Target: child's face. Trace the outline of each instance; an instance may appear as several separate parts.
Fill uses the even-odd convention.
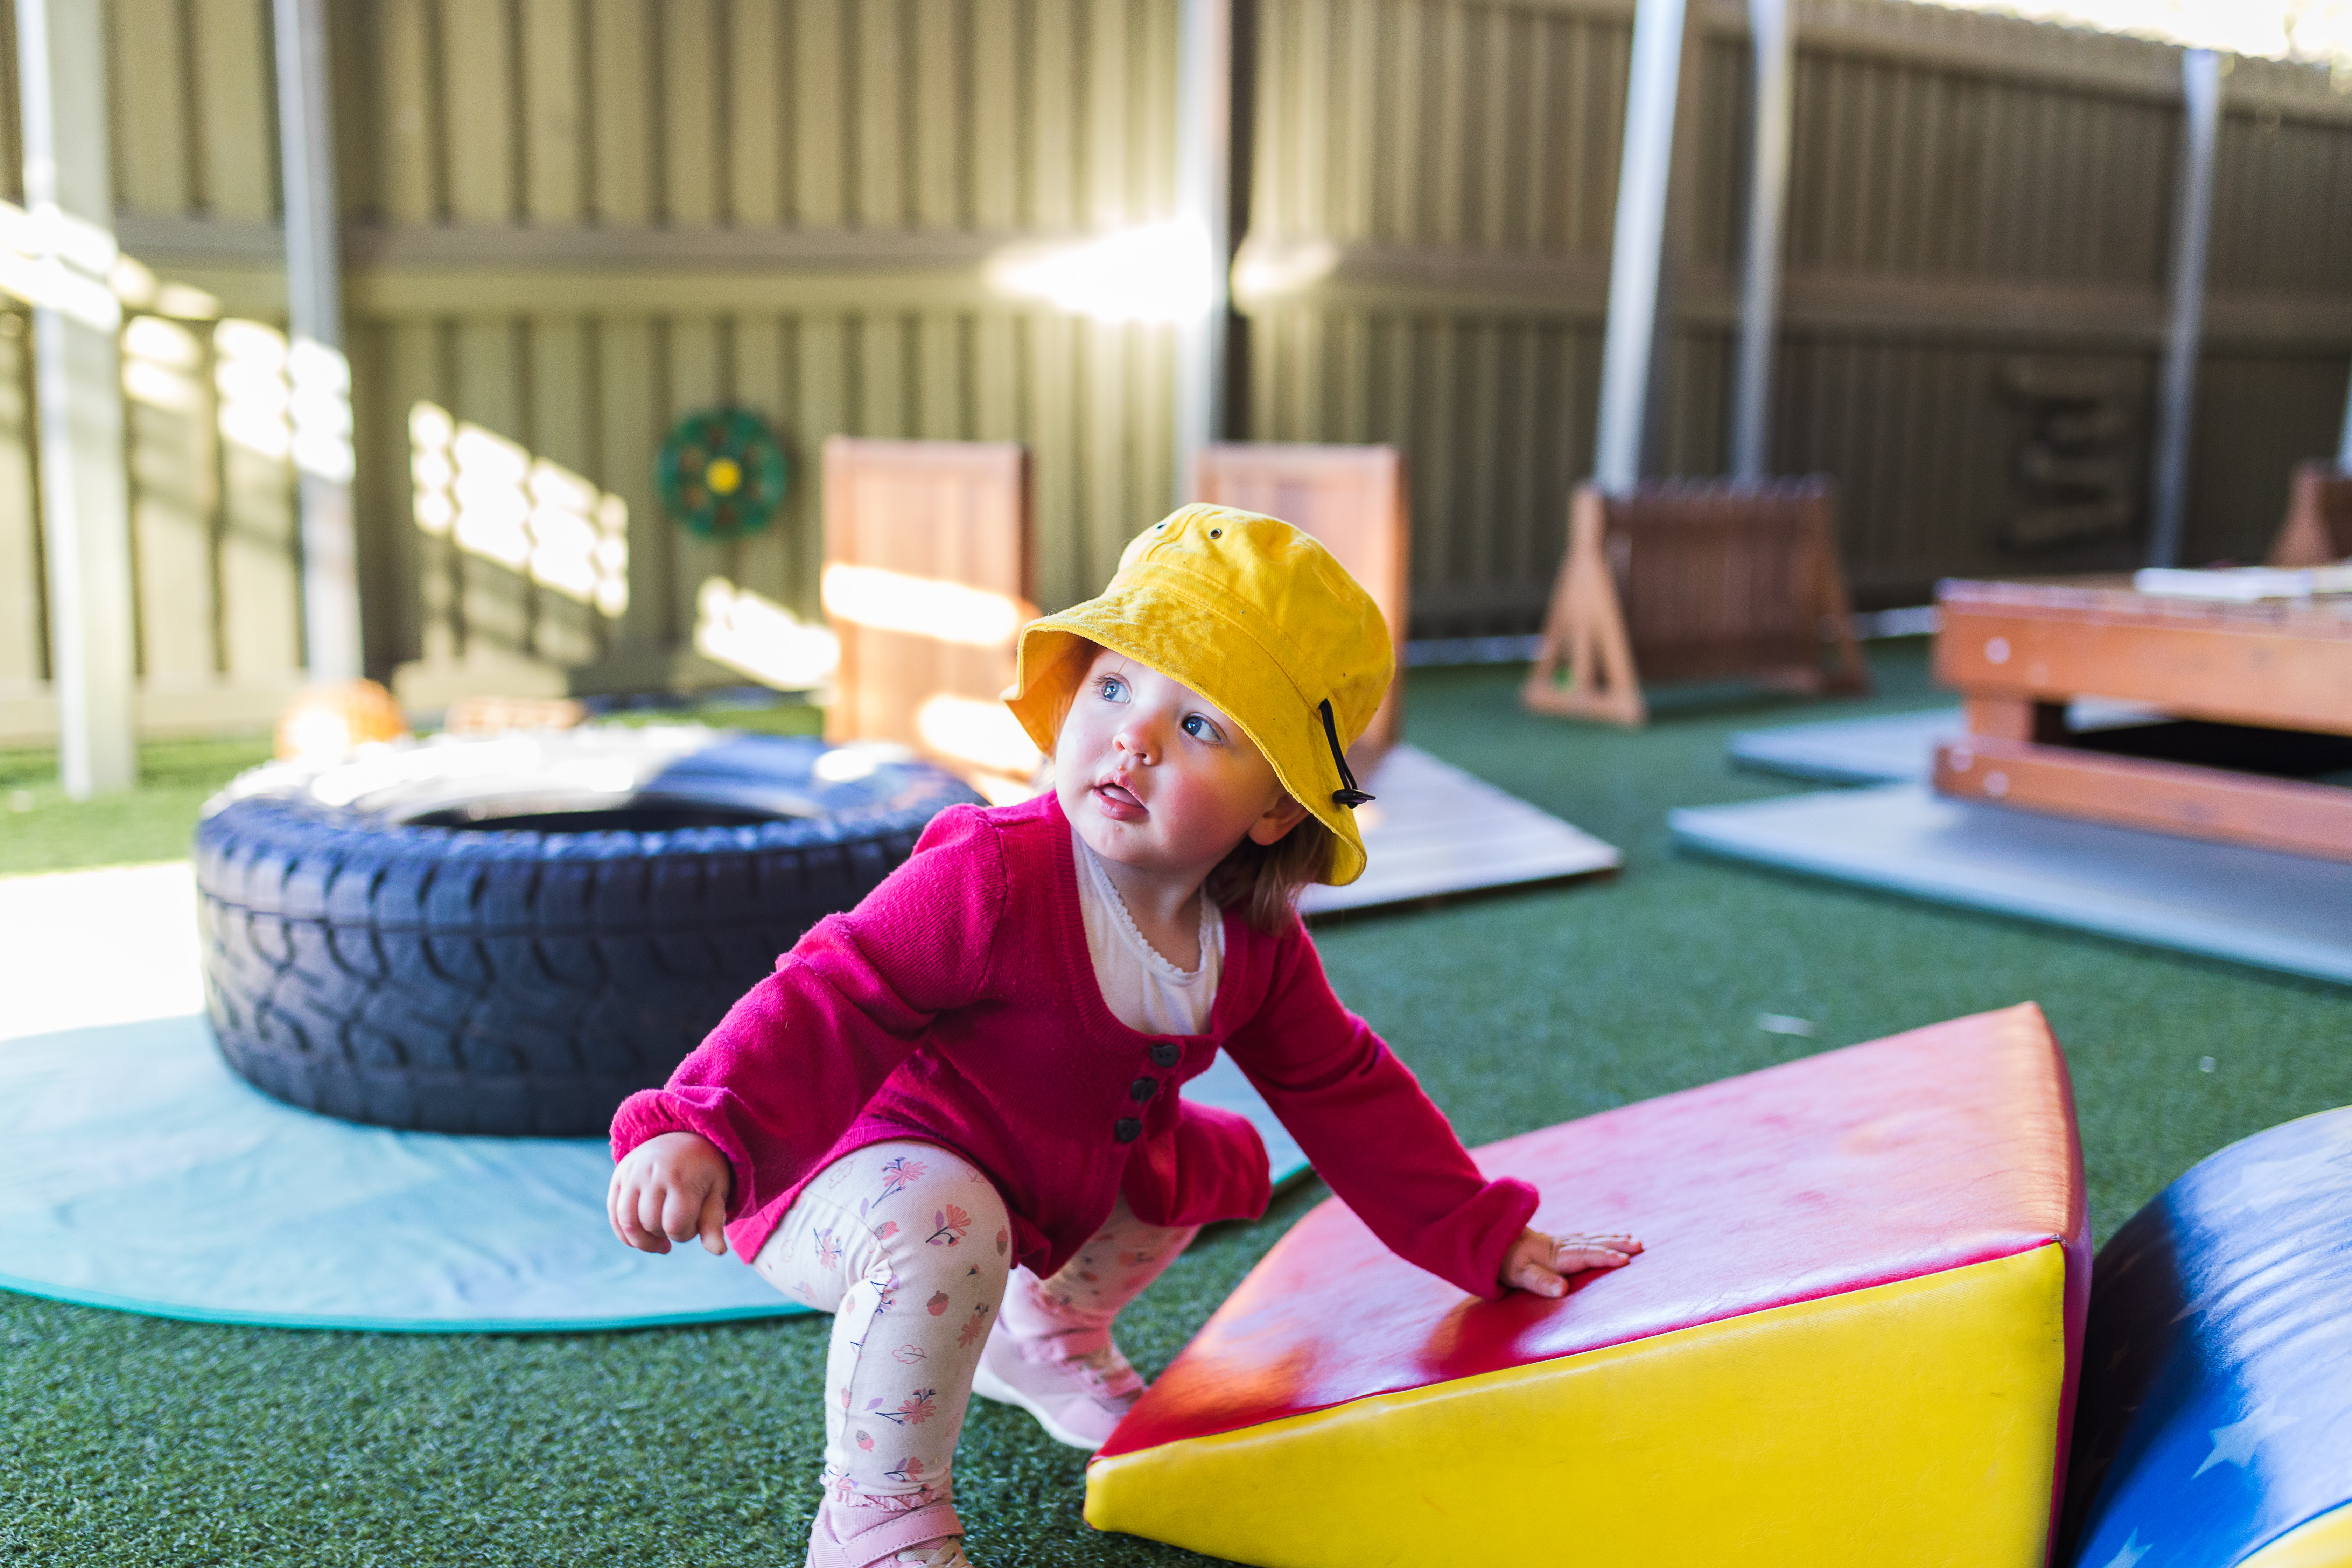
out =
[[[1103,858],[1165,875],[1203,877],[1245,837],[1271,845],[1298,822],[1306,813],[1281,787],[1272,767],[1236,723],[1193,690],[1116,652],[1103,650],[1094,659],[1058,734],[1055,762],[1055,789],[1062,807],[1084,840]]]

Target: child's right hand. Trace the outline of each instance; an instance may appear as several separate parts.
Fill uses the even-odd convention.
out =
[[[708,1140],[691,1131],[672,1131],[646,1140],[618,1163],[608,1189],[608,1216],[615,1236],[632,1247],[665,1255],[674,1241],[682,1242],[699,1234],[706,1249],[717,1256],[725,1254],[724,1225],[732,1173],[726,1157]]]

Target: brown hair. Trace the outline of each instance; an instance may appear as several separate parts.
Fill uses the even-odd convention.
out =
[[[1294,916],[1298,898],[1306,887],[1328,876],[1338,841],[1332,831],[1310,813],[1273,845],[1260,845],[1245,836],[1208,875],[1202,891],[1222,909],[1240,910],[1248,924],[1265,932],[1279,932]],[[1076,637],[1061,667],[1053,723],[1056,740],[1087,672],[1101,647],[1088,639]],[[1053,759],[1049,754],[1040,768],[1040,783],[1051,788]]]

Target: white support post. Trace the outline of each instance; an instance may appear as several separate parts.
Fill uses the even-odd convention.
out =
[[[273,0],[290,347],[289,363],[293,431],[292,454],[298,473],[306,661],[312,680],[333,683],[358,679],[363,668],[352,499],[353,453],[350,369],[345,357],[340,286],[340,243],[325,0]]]
[[[1792,110],[1792,35],[1787,0],[1748,0],[1753,60],[1753,123],[1732,436],[1731,473],[1736,479],[1754,481],[1766,473],[1772,366],[1776,336],[1780,253],[1787,191]]]
[[[2159,427],[2156,445],[2148,564],[2159,567],[2177,566],[2180,556],[2210,231],[2214,165],[2222,94],[2221,58],[2210,49],[2189,49],[2183,53],[2181,68],[2185,110],[2184,139],[2174,226],[2171,305],[2160,386]]]
[[[34,331],[42,523],[47,568],[50,658],[58,712],[60,776],[65,792],[76,800],[134,786],[138,769],[134,728],[134,607],[119,345],[120,309],[110,282],[118,257],[113,235],[103,8],[84,0],[16,0],[25,197],[38,252],[33,262]]]
[[[1185,245],[1200,247],[1208,281],[1199,314],[1178,322],[1172,483],[1177,505],[1191,500],[1192,468],[1198,450],[1222,437],[1225,420],[1227,339],[1230,312],[1233,0],[1183,0],[1179,18],[1177,218]]]
[[[1625,493],[1637,482],[1656,316],[1685,16],[1684,0],[1637,0],[1624,135],[1612,244],[1594,468],[1595,481],[1605,493]]]

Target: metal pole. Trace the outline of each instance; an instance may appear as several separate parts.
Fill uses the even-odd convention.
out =
[[[2172,298],[2160,391],[2159,428],[2156,449],[2148,564],[2160,567],[2178,565],[2181,549],[2186,487],[2209,242],[2214,162],[2221,99],[2221,61],[2214,50],[2189,49],[2182,56],[2185,132],[2174,237]]]
[[[38,243],[34,323],[41,507],[49,593],[50,658],[58,712],[60,775],[65,793],[77,799],[132,787],[138,780],[133,708],[135,673],[131,563],[119,348],[120,310],[109,282],[117,257],[113,233],[102,7],[83,0],[16,0],[26,203]]]
[[[1753,58],[1753,126],[1732,437],[1731,473],[1736,479],[1755,480],[1766,473],[1771,373],[1775,341],[1780,253],[1787,189],[1792,106],[1792,36],[1786,0],[1749,0]]]
[[[1684,0],[1638,0],[1633,32],[1625,128],[1612,246],[1594,469],[1597,485],[1610,494],[1629,491],[1639,479],[1643,419],[1656,312],[1684,23]]]
[[[306,664],[314,681],[345,681],[362,674],[362,650],[352,489],[353,457],[350,370],[344,353],[340,283],[339,213],[335,177],[325,0],[273,0],[290,346],[292,451],[299,484]]]
[[[1180,19],[1177,209],[1185,244],[1200,246],[1208,282],[1199,315],[1178,323],[1173,482],[1177,505],[1191,500],[1193,461],[1202,447],[1221,438],[1225,422],[1227,338],[1230,313],[1233,0],[1183,0]]]

